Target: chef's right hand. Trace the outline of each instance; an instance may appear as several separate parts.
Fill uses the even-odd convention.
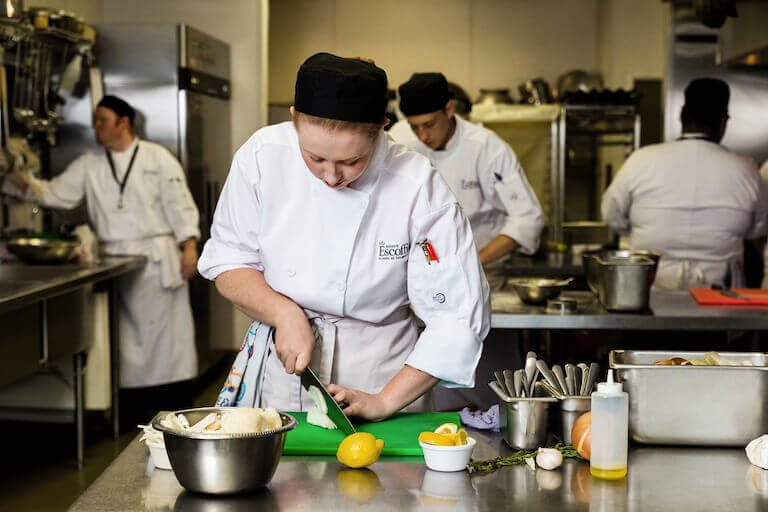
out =
[[[307,318],[302,309],[295,305],[277,321],[275,336],[275,344],[278,357],[284,365],[287,373],[301,375],[309,364],[315,343],[315,338]]]
[[[6,179],[12,183],[24,193],[28,186],[28,181],[26,176],[24,172],[17,168],[14,168],[13,171],[6,176]]]

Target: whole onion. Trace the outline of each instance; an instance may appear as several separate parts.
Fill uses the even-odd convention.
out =
[[[576,420],[572,428],[571,437],[573,445],[582,458],[589,460],[591,455],[591,412],[586,412]]]

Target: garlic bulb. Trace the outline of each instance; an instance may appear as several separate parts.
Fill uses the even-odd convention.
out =
[[[763,469],[768,469],[768,434],[765,434],[752,441],[747,445],[746,450],[747,457],[752,464]]]
[[[541,469],[552,470],[562,465],[563,459],[562,454],[559,450],[551,448],[539,448],[538,453],[536,456],[536,462]]]

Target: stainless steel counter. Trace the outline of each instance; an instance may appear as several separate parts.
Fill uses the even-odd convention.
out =
[[[7,311],[66,293],[85,285],[109,279],[140,268],[147,262],[146,256],[113,256],[102,259],[99,263],[88,265],[29,265],[13,263],[0,263],[0,312]]]
[[[567,329],[655,330],[768,330],[768,310],[763,309],[699,307],[688,291],[660,292],[651,292],[649,311],[638,313],[615,313],[605,310],[594,295],[589,292],[565,291],[562,296],[576,298],[580,304],[577,314],[565,315],[547,314],[544,306],[532,306],[522,303],[514,291],[496,291],[491,294],[491,302],[493,309],[492,328]]]
[[[563,467],[555,471],[531,470],[524,466],[505,467],[486,475],[470,475],[466,472],[442,473],[428,470],[420,457],[394,460],[383,458],[368,469],[352,470],[345,468],[330,457],[283,457],[272,481],[266,489],[254,494],[228,498],[218,498],[191,494],[181,487],[172,472],[152,468],[146,448],[135,439],[70,508],[70,512],[113,511],[190,511],[205,510],[228,511],[277,510],[285,511],[366,510],[415,510],[500,511],[504,510],[571,511],[718,511],[759,511],[768,509],[768,472],[750,465],[742,449],[717,449],[658,447],[634,447],[630,452],[629,472],[625,480],[612,482],[591,478],[587,462],[566,461]],[[479,441],[473,457],[483,459],[512,453],[498,435],[471,431]]]
[[[91,344],[84,329],[73,331],[79,334],[67,333],[53,344],[54,336],[49,335],[56,327],[54,320],[68,324],[76,323],[74,318],[62,318],[70,300],[80,299],[85,290],[98,283],[106,283],[109,296],[110,365],[113,427],[115,438],[119,433],[119,340],[117,304],[117,277],[141,268],[146,264],[147,258],[143,256],[109,256],[97,263],[86,265],[66,265],[44,266],[9,263],[0,264],[0,321],[13,325],[12,336],[5,336],[0,341],[0,355],[4,356],[2,363],[13,369],[6,372],[8,382],[34,374],[54,356],[61,357],[71,355],[73,359],[76,438],[78,467],[82,465],[84,446],[84,402],[83,389],[84,349]]]

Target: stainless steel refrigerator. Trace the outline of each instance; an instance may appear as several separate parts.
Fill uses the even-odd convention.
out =
[[[230,49],[228,45],[187,25],[119,24],[96,25],[97,38],[94,67],[101,70],[104,94],[114,94],[124,99],[137,109],[136,129],[139,136],[163,145],[176,155],[186,171],[189,186],[200,212],[201,246],[208,238],[216,201],[228,173],[231,157],[230,121]],[[190,285],[201,373],[225,355],[218,349],[233,349],[233,306],[217,293],[212,283],[198,276],[191,281]],[[94,98],[88,93],[82,98],[68,98],[62,113],[66,122],[59,133],[59,143],[52,152],[52,167],[54,175],[81,153],[96,146],[91,128],[91,105],[99,100],[99,86],[92,87]]]

